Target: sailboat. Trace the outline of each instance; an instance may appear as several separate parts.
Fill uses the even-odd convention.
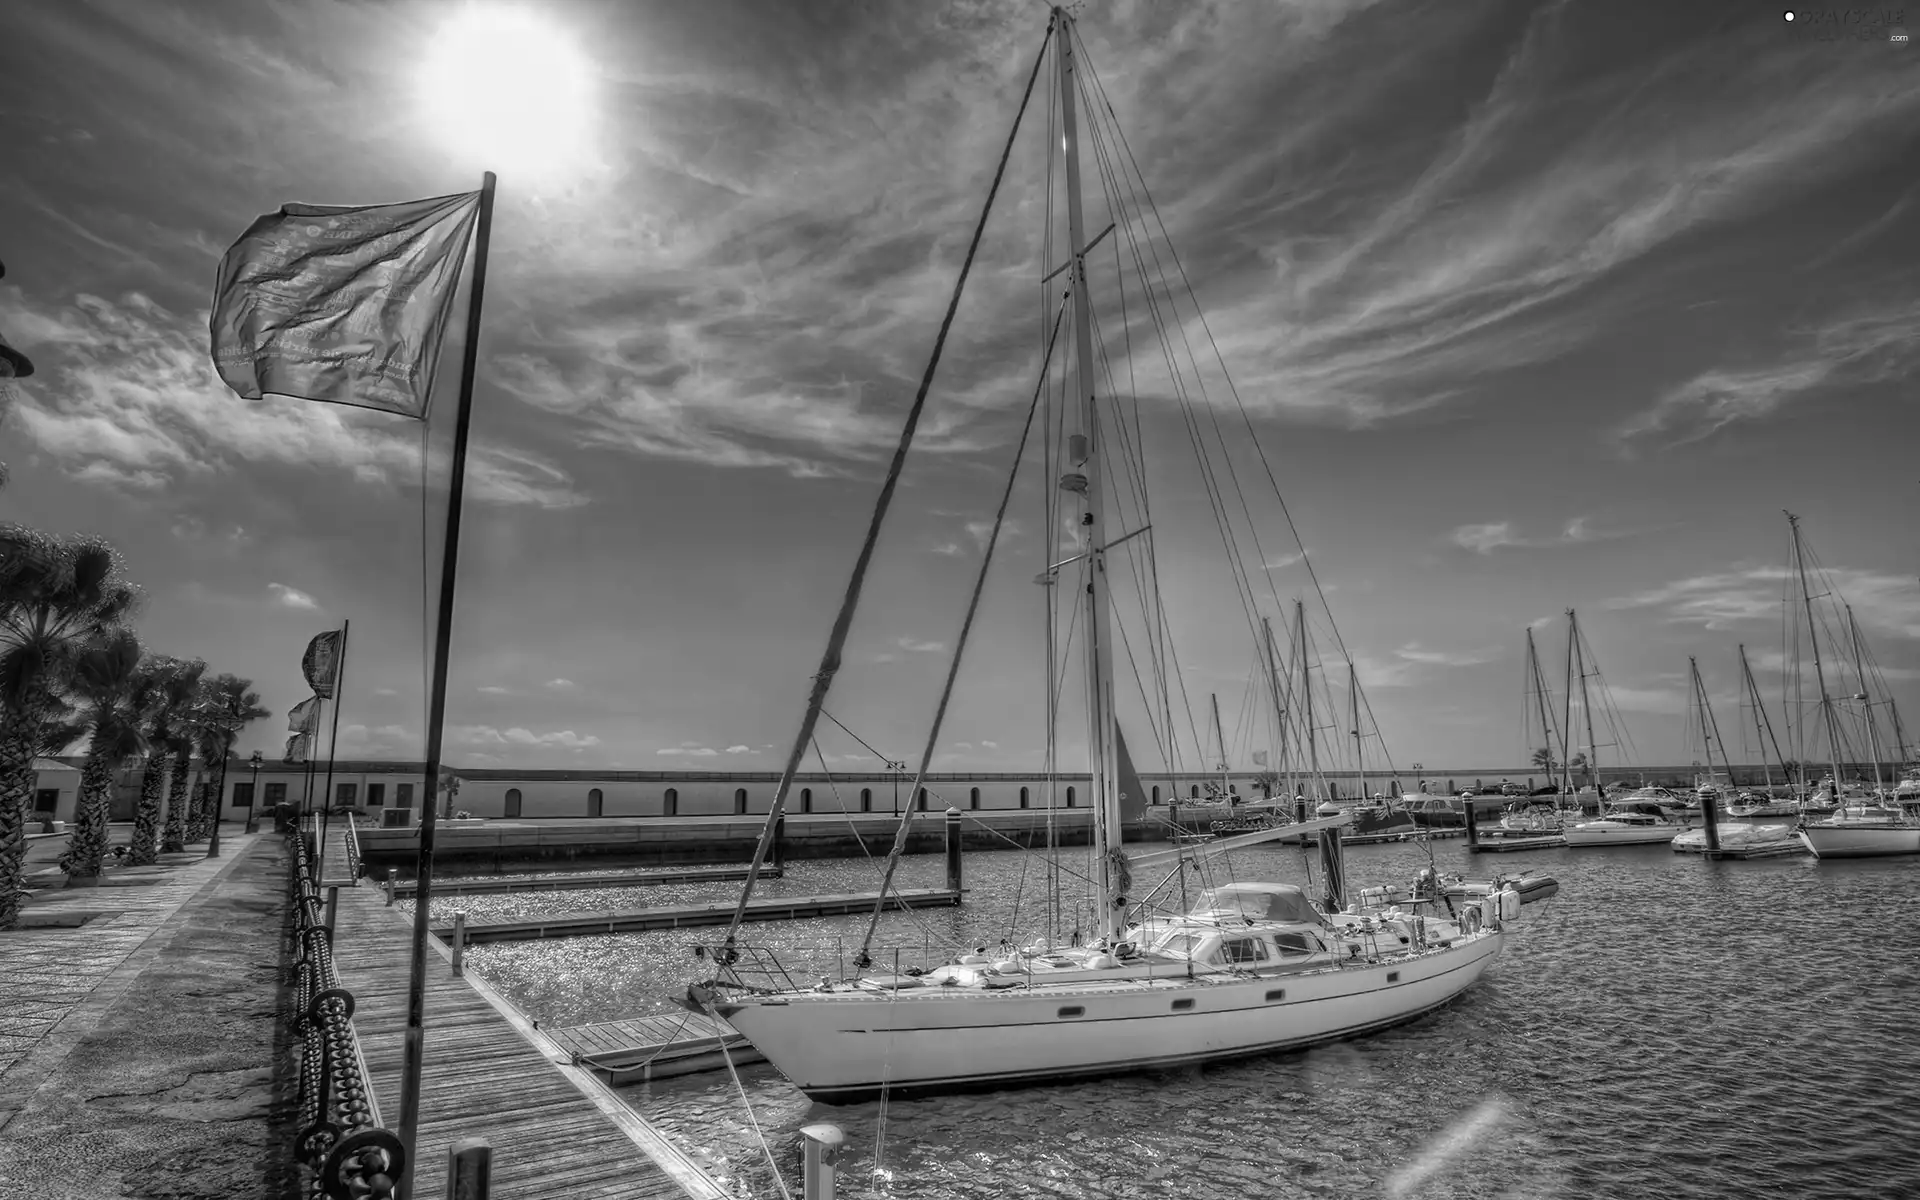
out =
[[[1591,655],[1580,633],[1575,611],[1568,609],[1569,643],[1587,736],[1586,767],[1604,808],[1598,819],[1570,824],[1562,832],[1568,846],[1574,848],[1632,845],[1669,844],[1685,827],[1674,821],[1660,804],[1630,797],[1607,802],[1597,783],[1599,778],[1598,749],[1592,716],[1592,703],[1587,666]],[[1571,706],[1572,690],[1570,686],[1568,700]],[[1571,730],[1571,714],[1566,725]]]
[[[1122,844],[1112,633],[1107,502],[1114,424],[1098,404],[1081,191],[1079,114],[1083,87],[1098,97],[1097,80],[1082,76],[1083,48],[1068,10],[1054,8],[1047,32],[1059,84],[1057,145],[1064,156],[1072,338],[1068,365],[1073,410],[1059,480],[1067,513],[1081,533],[1084,587],[1075,595],[1085,659],[1096,925],[1086,944],[1037,944],[999,954],[966,953],[921,974],[870,971],[798,985],[767,951],[740,946],[730,928],[711,981],[689,988],[687,1003],[728,1021],[810,1098],[833,1102],[1058,1081],[1267,1053],[1360,1035],[1413,1019],[1453,1000],[1482,974],[1502,949],[1520,897],[1506,889],[1455,912],[1430,871],[1417,878],[1407,906],[1371,888],[1346,907],[1339,878],[1329,871],[1324,903],[1285,883],[1245,883],[1209,888],[1182,915],[1149,917],[1129,895],[1135,871],[1172,864],[1169,883],[1211,855],[1293,834],[1339,829],[1347,815],[1164,850],[1128,853]],[[796,748],[768,816],[768,831],[778,817],[857,601],[865,550],[834,628]],[[870,549],[912,431],[911,419],[868,536]],[[1088,105],[1090,126],[1104,110]]]
[[[1787,776],[1784,761],[1742,644],[1737,648],[1746,696],[1754,716],[1755,731],[1761,741],[1764,790],[1760,793],[1742,792],[1727,808],[1728,815],[1742,819],[1764,818],[1781,816],[1796,817],[1800,812],[1800,804],[1790,796],[1782,798],[1776,790],[1772,775],[1773,764],[1778,761],[1782,767],[1783,783],[1791,789],[1792,782]],[[1766,753],[1770,746],[1772,753],[1771,759]]]
[[[1822,713],[1827,734],[1834,795],[1838,808],[1831,817],[1802,824],[1799,837],[1818,858],[1873,857],[1920,853],[1920,823],[1896,803],[1875,798],[1855,804],[1846,803],[1840,790],[1840,737],[1836,704],[1828,692],[1819,645],[1819,626],[1814,617],[1806,567],[1806,555],[1798,517],[1788,512],[1801,603],[1806,613]],[[1860,685],[1859,699],[1877,775],[1879,754],[1877,728],[1873,720],[1859,632],[1849,607],[1847,614],[1856,677]]]
[[[1793,826],[1785,823],[1776,824],[1720,823],[1715,816],[1719,809],[1717,798],[1702,796],[1702,809],[1711,804],[1714,812],[1703,811],[1703,818],[1712,824],[1712,838],[1706,825],[1677,834],[1670,843],[1675,852],[1704,854],[1713,858],[1735,858],[1746,859],[1783,856],[1804,853]],[[1720,747],[1726,778],[1731,782],[1732,772],[1695,657],[1689,657],[1693,707],[1698,715],[1696,719],[1706,751],[1708,772],[1713,772],[1713,752],[1716,745]],[[1751,674],[1747,672],[1747,683],[1752,685]],[[1742,666],[1746,665],[1742,646]]]

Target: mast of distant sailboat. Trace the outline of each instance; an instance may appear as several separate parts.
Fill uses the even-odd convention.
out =
[[[1855,668],[1861,689],[1858,698],[1862,704],[1862,717],[1866,727],[1870,755],[1874,766],[1874,778],[1876,794],[1884,795],[1884,781],[1882,776],[1877,728],[1872,711],[1872,703],[1867,688],[1867,680],[1864,672],[1863,657],[1857,624],[1850,604],[1845,604]]]
[[[1756,715],[1756,733],[1763,733],[1774,754],[1774,758],[1782,764],[1784,776],[1786,772],[1784,757],[1781,753],[1744,650],[1744,643],[1738,647],[1744,682]],[[1770,769],[1765,760],[1765,748],[1763,747],[1762,758],[1770,798],[1773,790]],[[1785,780],[1791,790],[1792,782],[1790,778]],[[1804,787],[1804,767],[1801,782]]]
[[[1841,773],[1838,761],[1840,743],[1833,705],[1826,688],[1823,664],[1819,649],[1818,625],[1814,618],[1806,573],[1804,556],[1797,516],[1786,511],[1792,534],[1794,560],[1800,588],[1802,604],[1806,614],[1821,705],[1829,737],[1829,753],[1833,784],[1833,801],[1838,806],[1841,802]]]

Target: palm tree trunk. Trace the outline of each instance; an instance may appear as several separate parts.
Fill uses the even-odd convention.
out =
[[[129,859],[130,865],[150,865],[156,861],[162,811],[162,795],[165,784],[168,764],[164,754],[149,754],[144,765],[139,803],[136,814],[131,853]]]
[[[17,927],[24,856],[24,844],[28,802],[36,780],[33,764],[51,704],[47,700],[36,697],[19,710],[0,712],[0,931]]]
[[[101,755],[90,755],[83,768],[80,791],[76,807],[75,824],[67,852],[60,864],[67,874],[69,886],[94,882],[98,878],[107,847],[108,831],[107,826],[113,791],[115,770],[113,761]]]
[[[192,792],[192,799],[188,810],[186,839],[189,843],[207,841],[210,835],[207,806],[208,793],[210,785],[209,772],[203,767],[200,777],[195,783]]]
[[[188,754],[182,753],[175,756],[169,783],[165,822],[161,848],[163,852],[175,853],[185,851],[188,786],[191,773],[191,760]]]

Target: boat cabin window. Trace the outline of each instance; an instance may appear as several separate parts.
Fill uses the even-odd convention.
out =
[[[1317,938],[1310,933],[1300,932],[1282,932],[1273,935],[1276,949],[1282,959],[1306,956],[1321,952],[1323,947]]]
[[[1236,964],[1264,962],[1269,959],[1262,939],[1249,937],[1223,939],[1213,956],[1215,961],[1224,964]]]
[[[1169,955],[1193,958],[1203,943],[1206,935],[1197,933],[1174,931],[1163,936],[1154,948],[1156,952]]]

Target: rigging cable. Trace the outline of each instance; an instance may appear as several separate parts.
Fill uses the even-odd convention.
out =
[[[1051,18],[982,209],[916,395],[906,419],[817,673],[813,677],[807,710],[781,776],[725,938],[726,954],[733,957],[733,944],[745,915],[760,867],[764,860],[799,764],[812,739],[819,712],[840,666],[840,658],[887,512],[895,492],[950,331],[1037,77],[1057,21]]]

